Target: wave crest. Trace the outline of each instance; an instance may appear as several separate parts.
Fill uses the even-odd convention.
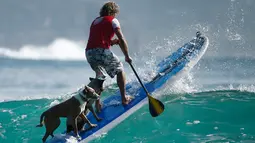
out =
[[[57,39],[48,45],[44,46],[26,45],[17,50],[15,50],[7,48],[0,48],[0,56],[15,59],[19,59],[38,60],[78,60],[78,61],[87,59],[85,58],[84,49],[85,49],[84,44],[82,44],[78,42],[59,38],[61,39]]]

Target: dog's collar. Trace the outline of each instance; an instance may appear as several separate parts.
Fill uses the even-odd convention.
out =
[[[84,102],[87,102],[88,100],[88,99],[84,97],[80,92],[79,95]]]
[[[88,97],[84,94],[83,90],[84,92],[85,87],[84,87],[80,89],[79,88],[78,93],[79,95],[84,102],[87,102],[89,100],[98,100],[99,99],[99,95],[95,92],[93,92],[93,96],[97,97],[95,98],[86,98]]]
[[[78,93],[82,100],[86,102],[87,101],[89,100],[87,99],[85,94],[83,92],[85,88],[81,88],[78,92]]]
[[[84,94],[83,92],[84,88],[82,88],[77,91],[75,96],[73,97],[79,101],[80,105],[82,105],[88,101],[88,100]]]

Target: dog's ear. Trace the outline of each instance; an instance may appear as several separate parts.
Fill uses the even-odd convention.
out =
[[[85,96],[88,92],[88,90],[87,86],[84,86],[84,87],[83,91],[82,91]]]
[[[95,78],[90,77],[89,79],[90,81],[95,80]]]
[[[100,82],[100,84],[104,82],[106,80],[103,78],[94,78],[90,77],[89,80],[91,81],[96,80]]]
[[[89,86],[86,85],[84,89],[85,92],[95,92],[95,90]]]

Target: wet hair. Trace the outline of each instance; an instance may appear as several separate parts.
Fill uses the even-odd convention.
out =
[[[106,2],[102,7],[99,14],[101,15],[99,16],[114,16],[114,15],[119,13],[119,6],[114,2]]]

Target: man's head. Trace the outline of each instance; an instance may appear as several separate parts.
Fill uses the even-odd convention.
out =
[[[102,7],[99,14],[100,14],[101,18],[103,16],[116,16],[119,12],[119,6],[114,2],[106,2]]]

